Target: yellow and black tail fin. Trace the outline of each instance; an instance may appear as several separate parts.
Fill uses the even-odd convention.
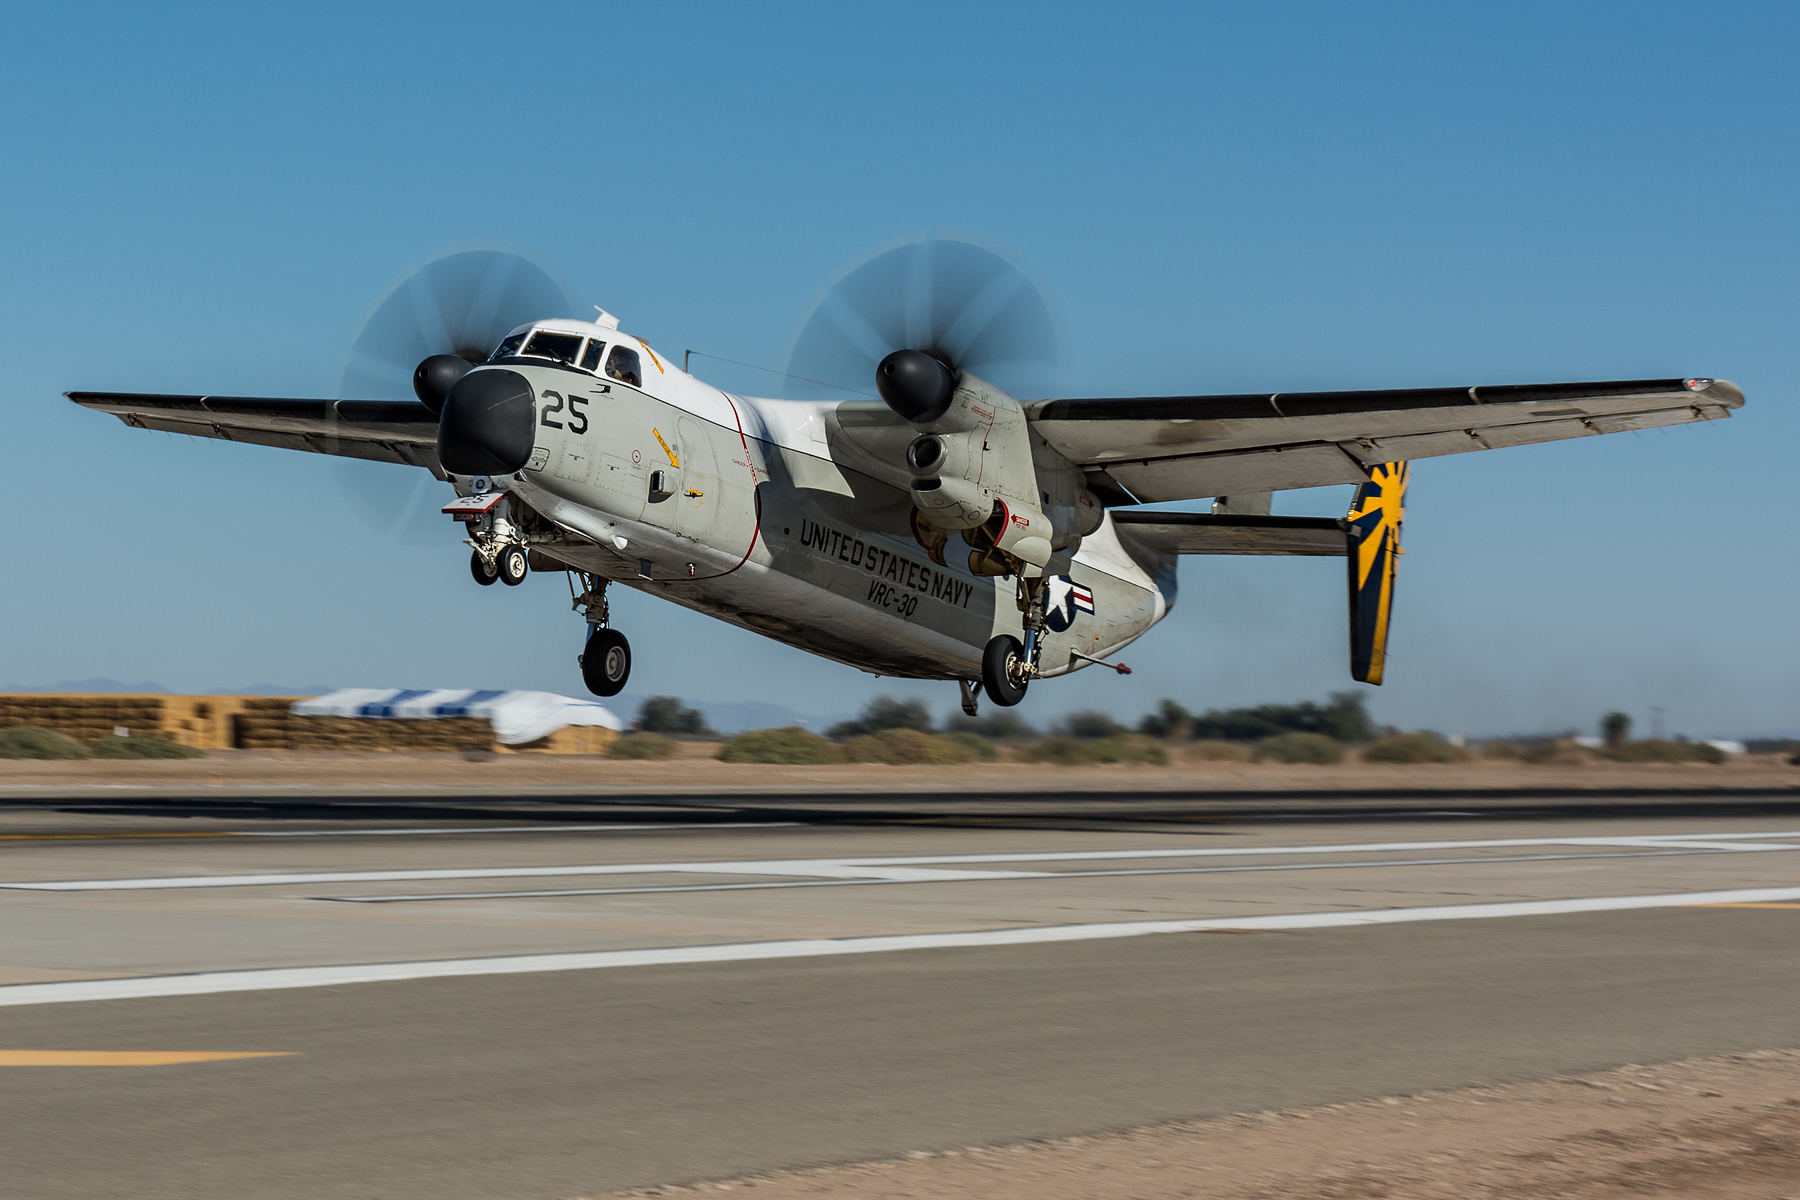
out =
[[[1382,681],[1400,542],[1410,465],[1404,461],[1372,466],[1369,480],[1358,488],[1347,516],[1349,613],[1352,676],[1359,681],[1379,685]]]

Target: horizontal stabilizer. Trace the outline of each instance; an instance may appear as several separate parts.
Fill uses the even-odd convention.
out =
[[[1347,554],[1346,522],[1332,518],[1209,513],[1163,512],[1113,509],[1110,516],[1121,536],[1156,552],[1174,554],[1342,556]]]

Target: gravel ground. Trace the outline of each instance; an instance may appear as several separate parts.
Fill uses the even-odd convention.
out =
[[[1074,1200],[1109,1196],[1137,1200],[1451,1200],[1618,1200],[1673,1196],[1701,1200],[1793,1200],[1800,1197],[1800,1050],[1771,1050],[1616,1070],[1499,1087],[1386,1097],[1316,1108],[1245,1114],[1043,1142],[983,1147],[797,1172],[611,1194],[606,1200],[752,1189],[761,1200],[894,1200],[903,1197],[980,1196],[990,1200]]]
[[[1348,763],[1332,766],[1231,763],[1067,767],[1050,764],[980,763],[942,767],[869,765],[795,766],[720,763],[712,759],[715,743],[687,743],[682,757],[663,761],[629,761],[587,756],[497,755],[471,761],[454,754],[347,754],[245,751],[216,752],[203,759],[160,761],[62,761],[0,760],[0,798],[117,789],[181,792],[199,788],[354,793],[590,794],[680,792],[761,793],[937,791],[999,793],[1220,790],[1235,791],[1480,789],[1484,790],[1703,789],[1800,788],[1800,770],[1779,756],[1743,756],[1724,765],[1660,764],[1525,765],[1505,762],[1399,765]]]

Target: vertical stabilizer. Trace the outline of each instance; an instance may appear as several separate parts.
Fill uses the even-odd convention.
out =
[[[1347,516],[1348,532],[1348,574],[1351,671],[1355,680],[1377,685],[1382,683],[1394,589],[1409,468],[1405,461],[1372,466],[1369,480],[1358,488]]]

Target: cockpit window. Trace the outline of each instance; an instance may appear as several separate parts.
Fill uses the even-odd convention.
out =
[[[605,374],[635,387],[642,388],[642,380],[639,357],[636,351],[630,349],[615,343],[607,360]]]
[[[598,339],[589,340],[579,366],[588,371],[598,371],[604,346],[604,342]]]
[[[580,351],[582,339],[579,335],[539,330],[532,335],[523,352],[527,356],[553,359],[573,366]]]
[[[505,338],[500,345],[494,352],[490,360],[514,356],[518,353],[520,347],[523,343],[526,335],[522,333],[511,335]]]

